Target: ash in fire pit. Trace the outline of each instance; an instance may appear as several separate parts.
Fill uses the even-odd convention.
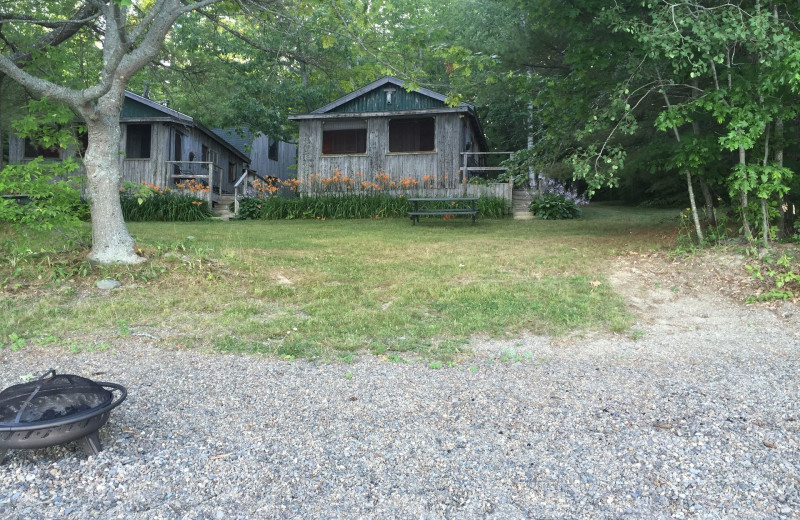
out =
[[[11,386],[0,393],[0,464],[9,449],[40,448],[78,440],[88,454],[98,454],[102,449],[97,431],[107,422],[111,411],[125,399],[127,394],[125,388],[114,383],[100,383],[75,375],[57,375],[52,369],[34,382]],[[115,401],[113,391],[118,391],[120,395]]]

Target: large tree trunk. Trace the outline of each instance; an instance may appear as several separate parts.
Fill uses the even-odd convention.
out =
[[[90,117],[86,117],[89,141],[84,160],[86,169],[88,190],[91,200],[92,248],[88,256],[89,261],[105,264],[120,263],[129,264],[142,262],[146,259],[135,254],[134,241],[124,222],[119,195],[122,184],[122,171],[119,152],[121,133],[119,120],[124,96],[124,86],[120,89],[114,89],[99,100],[96,107],[90,110]]]

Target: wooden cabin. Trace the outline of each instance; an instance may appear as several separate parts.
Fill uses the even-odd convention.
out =
[[[144,182],[166,187],[171,187],[190,178],[210,186],[209,201],[225,193],[233,193],[233,186],[250,160],[247,155],[191,117],[154,101],[127,91],[120,119],[122,130],[120,146],[120,159],[123,170],[123,180],[138,183]],[[27,140],[11,135],[9,139],[9,162],[24,162],[42,155],[47,159],[57,160],[65,158],[74,151],[57,149],[43,150],[31,145]]]
[[[474,107],[465,103],[449,107],[444,95],[422,88],[408,92],[402,80],[386,76],[307,114],[289,116],[299,123],[298,158],[298,176],[301,192],[314,193],[336,184],[340,192],[342,187],[358,190],[360,186],[413,186],[429,195],[450,193],[466,184],[465,166],[479,156],[471,153],[486,151],[486,142]],[[348,179],[345,184],[332,179]]]

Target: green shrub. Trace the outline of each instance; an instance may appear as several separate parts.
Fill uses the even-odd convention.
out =
[[[412,207],[406,196],[395,197],[383,194],[369,195],[332,195],[304,196],[292,198],[273,197],[267,198],[244,198],[239,201],[239,219],[255,219],[272,220],[295,219],[347,219],[405,217]],[[497,219],[503,215],[505,204],[504,199],[493,197],[481,197],[477,204],[480,216]],[[443,203],[442,208],[448,207]]]
[[[155,191],[143,197],[127,189],[122,192],[120,197],[124,219],[128,221],[175,221],[186,222],[207,220],[212,214],[207,201],[190,196],[168,191]]]
[[[10,164],[0,170],[0,222],[40,231],[56,229],[62,232],[72,232],[80,228],[81,220],[85,220],[87,215],[87,205],[81,198],[79,186],[82,180],[76,173],[80,163],[73,157],[68,157],[63,160],[55,161],[38,157],[24,164]],[[66,149],[78,144],[72,124],[74,115],[68,108],[46,99],[30,101],[26,109],[26,115],[12,123],[13,130],[19,137],[27,139],[31,143],[46,149]]]
[[[543,219],[555,220],[580,218],[581,212],[578,206],[574,201],[567,198],[562,194],[558,193],[546,193],[536,197],[530,204],[529,209],[535,215]]]

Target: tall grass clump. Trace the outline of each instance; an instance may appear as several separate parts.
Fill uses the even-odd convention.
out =
[[[135,221],[144,222],[162,221],[169,222],[187,222],[207,220],[213,215],[207,202],[194,196],[153,185],[143,184],[126,183],[121,192],[120,197],[124,219],[131,222]]]
[[[244,198],[239,201],[239,214],[238,218],[248,220],[336,219],[356,219],[398,217],[406,217],[411,208],[411,204],[405,196],[396,197],[385,194],[346,194],[344,195],[319,195],[288,198],[275,197],[263,198]],[[477,204],[480,217],[497,218],[503,215],[505,202],[502,198],[492,197],[481,197]],[[447,208],[446,203],[442,203],[442,208]]]

